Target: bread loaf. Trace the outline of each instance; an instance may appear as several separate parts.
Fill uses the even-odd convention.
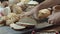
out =
[[[13,5],[12,8],[13,13],[19,14],[23,12],[22,8],[16,5]]]
[[[39,11],[38,16],[40,18],[45,18],[49,16],[50,14],[50,10],[46,9],[43,9]]]

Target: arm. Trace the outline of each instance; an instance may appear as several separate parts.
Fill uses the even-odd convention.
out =
[[[60,3],[60,0],[45,0],[45,1],[41,3],[35,7],[29,12],[27,12],[29,15],[34,13],[35,12],[36,12],[42,9],[50,7],[56,5]]]
[[[60,0],[45,0],[45,1],[36,6],[35,8],[39,9],[38,10],[46,8],[51,7],[55,5],[59,4],[59,2]]]
[[[55,5],[60,4],[60,0],[45,0],[45,1],[41,3],[35,7],[30,11],[25,13],[24,15],[27,16],[33,14],[33,15],[35,19],[39,19],[38,16],[38,11],[42,9],[51,7]]]

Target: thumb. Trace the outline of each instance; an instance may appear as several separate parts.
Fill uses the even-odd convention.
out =
[[[38,13],[34,13],[33,16],[35,19],[39,20],[38,15]]]

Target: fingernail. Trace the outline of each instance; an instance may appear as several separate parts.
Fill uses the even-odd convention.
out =
[[[53,24],[53,21],[51,21],[51,24]]]
[[[48,20],[48,23],[51,24],[51,20]]]

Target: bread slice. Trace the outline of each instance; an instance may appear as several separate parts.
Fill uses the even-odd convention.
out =
[[[9,26],[15,30],[21,30],[26,28],[24,26],[20,26],[13,23],[14,24],[9,24],[11,25]]]
[[[27,23],[17,22],[16,24],[21,26],[25,26],[27,29],[31,29],[35,27],[35,24]]]
[[[35,24],[28,23],[16,22],[16,24],[23,26],[34,26]]]
[[[16,24],[21,24],[19,25],[23,24],[21,25],[28,25],[26,26],[31,25],[36,25],[37,24],[36,20],[32,19],[34,18],[28,17],[24,17],[20,19],[18,23],[17,21]]]

